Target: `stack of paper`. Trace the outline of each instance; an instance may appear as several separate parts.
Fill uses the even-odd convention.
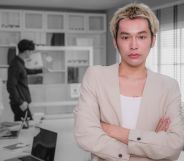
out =
[[[17,137],[17,136],[19,132],[21,127],[21,123],[19,122],[0,122],[0,139],[9,138],[13,138]]]

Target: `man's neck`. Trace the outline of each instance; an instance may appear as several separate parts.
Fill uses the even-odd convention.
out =
[[[119,69],[119,76],[122,77],[133,79],[145,78],[147,75],[147,70],[145,66],[133,67],[127,66],[121,63],[120,62]]]

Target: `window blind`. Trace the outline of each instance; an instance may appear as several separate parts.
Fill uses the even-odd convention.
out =
[[[170,7],[162,9],[156,11],[156,14],[159,20],[160,24],[160,29],[158,34],[157,35],[157,40],[155,45],[152,49],[148,58],[147,62],[147,66],[151,69],[158,72],[169,76],[175,78],[178,82],[180,86],[182,97],[182,101],[184,104],[184,15],[184,3],[183,5]]]

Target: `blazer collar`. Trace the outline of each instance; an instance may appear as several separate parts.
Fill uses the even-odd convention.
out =
[[[119,80],[119,64],[115,64],[114,66],[113,64],[114,69],[112,74],[114,75],[111,77],[113,84],[111,87],[113,88],[109,89],[112,91],[110,92],[114,95],[112,97],[113,105],[115,112],[117,115],[119,125],[121,125],[122,116],[121,111],[120,97],[120,93]],[[115,92],[112,92],[113,91]]]
[[[147,78],[143,92],[142,98],[140,106],[140,109],[137,122],[136,128],[138,129],[142,129],[144,128],[143,126],[145,123],[145,115],[146,117],[148,112],[149,114],[150,107],[149,109],[150,105],[150,101],[151,103],[154,96],[154,93],[150,91],[155,91],[155,87],[156,88],[154,84],[156,84],[156,81],[154,76],[154,72],[152,72],[152,71],[148,69],[147,72]]]

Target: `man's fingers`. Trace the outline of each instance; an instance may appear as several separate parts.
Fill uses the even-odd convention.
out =
[[[165,132],[166,131],[170,128],[169,127],[171,122],[169,118],[166,120]]]
[[[155,132],[163,131],[167,131],[170,125],[170,121],[171,122],[169,118],[161,118],[156,128]]]
[[[163,123],[163,118],[164,120],[163,116],[159,121],[159,123],[158,123],[155,131],[158,132],[161,127]]]

